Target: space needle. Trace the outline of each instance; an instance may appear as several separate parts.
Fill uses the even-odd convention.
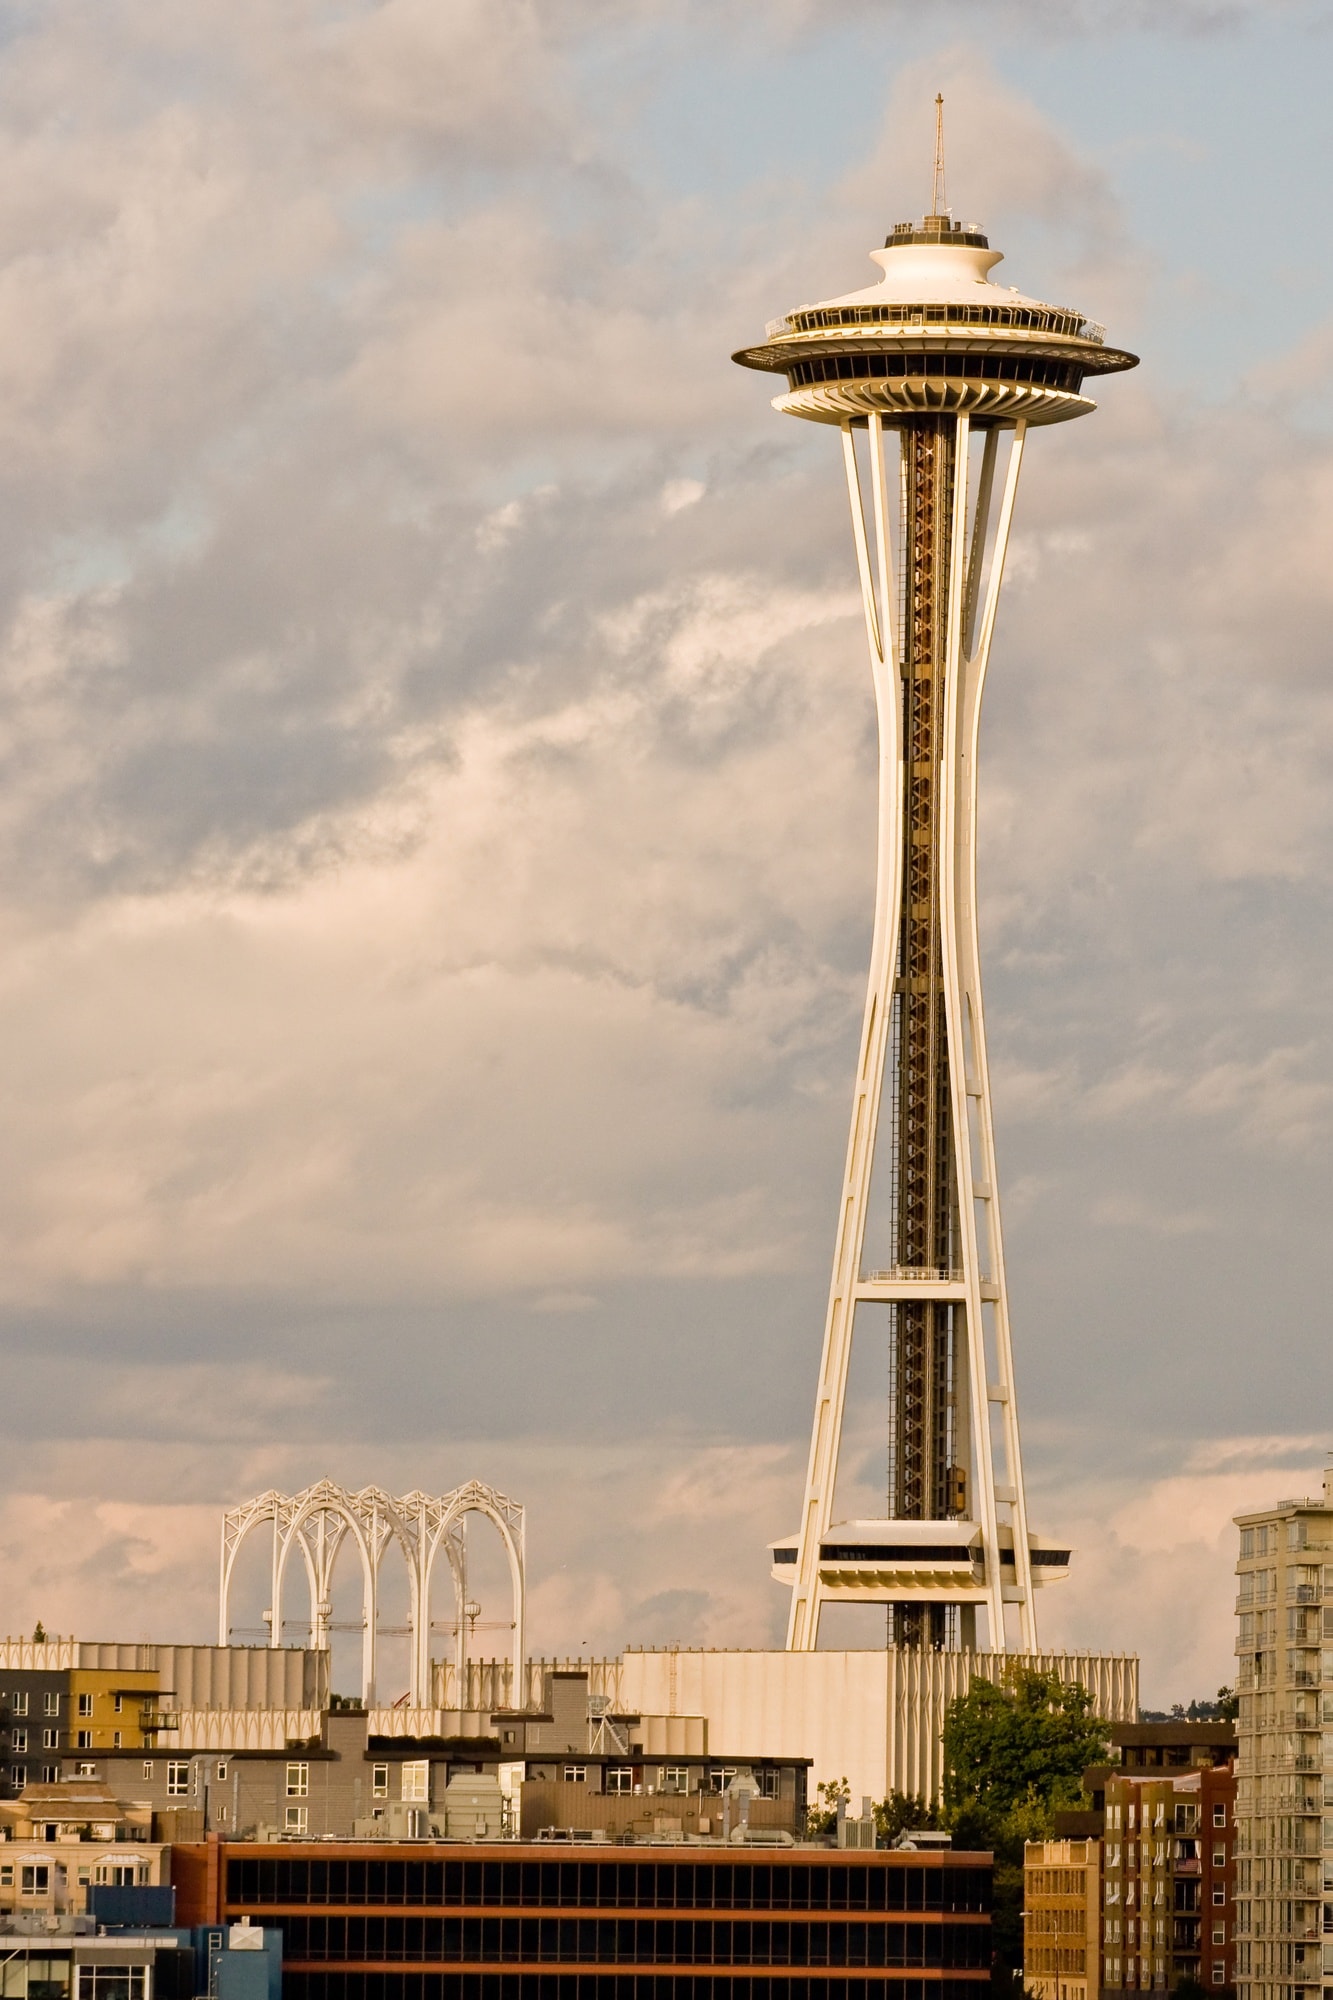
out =
[[[872,259],[882,274],[873,286],[788,312],[735,361],[786,378],[777,411],[840,429],[877,716],[879,748],[877,879],[871,957],[803,1504],[797,1532],[772,1546],[773,1574],[791,1587],[787,1649],[813,1650],[825,1603],[886,1605],[890,1647],[1037,1650],[1034,1588],[1067,1574],[1069,1548],[1031,1532],[1027,1519],[1001,1230],[979,960],[976,882],[977,753],[981,702],[1027,432],[1092,412],[1085,381],[1137,365],[1084,316],[991,282],[1000,257],[979,227],[954,220],[945,201],[939,98],[932,211],[919,222],[899,223]],[[840,1521],[834,1512],[853,1339],[874,1341],[886,1385],[887,1473],[884,1516]]]

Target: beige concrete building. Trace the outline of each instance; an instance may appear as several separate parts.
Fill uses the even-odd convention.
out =
[[[1096,1838],[1027,1842],[1024,1872],[1024,1985],[1037,2000],[1099,2000],[1101,1977],[1102,1840]]]
[[[1237,1670],[1239,1754],[1237,1804],[1237,1988],[1241,2000],[1315,2000],[1333,1993],[1333,1468],[1329,1469],[1321,1497],[1280,1501],[1272,1508],[1238,1515]]]
[[[150,1838],[152,1811],[123,1802],[99,1779],[77,1779],[27,1787],[21,1799],[0,1802],[0,1915],[52,1918],[85,1912],[88,1887],[97,1884],[117,1886],[157,1886],[167,1879],[163,1860],[169,1849]]]
[[[650,1716],[705,1716],[710,1743],[743,1744],[756,1755],[809,1757],[811,1797],[820,1781],[847,1777],[852,1797],[882,1798],[894,1789],[934,1801],[943,1785],[941,1734],[948,1703],[967,1692],[973,1676],[996,1681],[1013,1665],[1032,1666],[1089,1689],[1096,1714],[1110,1723],[1130,1723],[1138,1716],[1138,1663],[1135,1657],[1060,1653],[1011,1654],[883,1648],[875,1651],[722,1651],[669,1648],[650,1651],[626,1650],[611,1677],[617,1708]]]

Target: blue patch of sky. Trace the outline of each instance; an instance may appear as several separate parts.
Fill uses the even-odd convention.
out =
[[[1112,184],[1129,236],[1156,267],[1140,335],[1159,375],[1184,393],[1224,400],[1260,363],[1283,354],[1333,313],[1333,217],[1323,192],[1333,180],[1333,121],[1327,116],[1333,54],[1333,19],[1326,8],[1295,7],[1242,16],[1204,31],[1103,27],[1085,34],[1041,35],[1006,22],[980,26],[965,10],[843,19],[785,36],[772,27],[742,34],[677,21],[604,33],[582,53],[580,71],[585,108],[645,187],[742,211],[758,189],[787,190],[800,228],[823,192],[870,152],[896,71],[937,53],[943,67],[960,52],[972,52],[990,64],[1007,87],[1029,99]],[[922,206],[923,188],[903,191],[899,206]],[[1024,288],[1040,289],[1040,272],[1023,273]]]

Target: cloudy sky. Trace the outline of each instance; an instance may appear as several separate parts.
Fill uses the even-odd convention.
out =
[[[1045,1641],[1140,1651],[1151,1701],[1209,1693],[1230,1673],[1230,1512],[1315,1485],[1333,1432],[1327,1265],[1333,1144],[1333,435],[1332,9],[1326,4],[636,0],[9,0],[0,6],[0,949],[0,1628],[210,1637],[219,1510],[272,1484],[500,1485],[529,1504],[534,1649],[774,1641],[784,1607],[763,1544],[796,1524],[868,940],[873,794],[871,708],[836,454],[827,432],[781,420],[727,356],[780,310],[870,281],[866,253],[928,198],[932,96],[947,95],[951,202],[1008,253],[1000,280],[1103,319],[1144,365],[1103,385],[1098,415],[1034,442],[988,692],[983,781],[985,946],[1013,1317],[1034,1523],[1079,1545],[1077,1576],[1045,1599]],[[873,1490],[883,1452],[863,1411],[850,1472]],[[483,1559],[483,1627],[505,1614]]]

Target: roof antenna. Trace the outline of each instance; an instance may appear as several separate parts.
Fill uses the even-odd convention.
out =
[[[932,216],[941,217],[948,213],[946,192],[943,132],[943,95],[936,93],[936,127],[932,203]]]

